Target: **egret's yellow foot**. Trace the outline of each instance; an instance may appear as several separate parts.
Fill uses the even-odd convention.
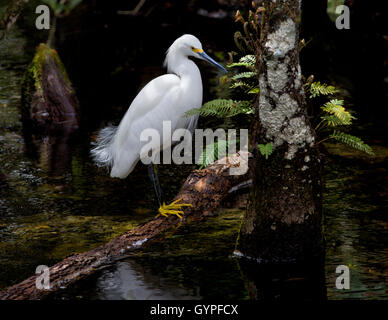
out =
[[[175,215],[181,219],[182,221],[182,216],[180,216],[184,214],[182,207],[192,207],[192,204],[181,203],[177,203],[183,199],[179,199],[174,201],[171,204],[167,205],[164,202],[163,204],[158,210],[159,214],[157,216],[161,215],[167,217],[169,216],[167,215]]]

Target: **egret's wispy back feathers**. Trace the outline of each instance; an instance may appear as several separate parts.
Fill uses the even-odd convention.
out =
[[[95,143],[92,144],[95,146],[91,151],[91,154],[98,167],[105,167],[109,170],[113,166],[114,158],[114,154],[113,145],[115,136],[117,131],[117,127],[113,126],[108,126],[100,131],[97,139]]]

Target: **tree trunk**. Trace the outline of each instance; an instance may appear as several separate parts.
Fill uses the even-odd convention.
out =
[[[257,152],[253,172],[253,185],[245,218],[243,222],[237,246],[237,254],[255,261],[272,263],[304,261],[317,257],[322,257],[323,247],[321,224],[321,161],[316,142],[316,137],[307,117],[304,93],[299,62],[299,25],[301,0],[264,0],[264,13],[257,57],[259,72],[260,93],[255,106],[257,124],[251,140],[261,143],[272,143],[274,152],[266,159]]]

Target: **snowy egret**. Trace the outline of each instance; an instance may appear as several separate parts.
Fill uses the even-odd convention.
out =
[[[198,115],[187,117],[185,113],[194,108],[198,108],[202,106],[203,91],[201,75],[197,65],[187,57],[194,57],[207,61],[226,72],[225,68],[206,54],[202,48],[201,42],[193,35],[186,34],[175,40],[167,52],[164,64],[167,68],[167,74],[158,77],[149,82],[139,93],[135,98],[121,121],[118,127],[108,127],[101,130],[91,153],[97,165],[107,167],[110,171],[110,177],[126,178],[133,170],[137,163],[142,157],[142,148],[144,144],[140,138],[142,132],[149,128],[157,130],[162,138],[151,147],[152,154],[156,154],[165,149],[171,147],[171,137],[163,137],[163,121],[171,121],[172,134],[176,129],[186,129],[193,131],[197,125]],[[180,202],[180,199],[168,205],[162,202],[162,195],[156,167],[152,160],[149,166],[149,173],[159,205],[159,213],[164,216],[171,214],[181,217],[182,207],[190,205]]]

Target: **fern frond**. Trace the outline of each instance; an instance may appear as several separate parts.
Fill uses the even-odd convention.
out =
[[[341,119],[334,115],[326,115],[321,117],[322,120],[327,123],[328,126],[333,127],[341,126],[345,125],[349,125],[351,124],[351,120],[349,121],[345,121]]]
[[[233,88],[241,87],[249,89],[251,88],[251,85],[250,85],[245,82],[241,81],[237,81],[233,83],[230,87],[230,89],[235,89]]]
[[[342,100],[333,99],[328,102],[324,104],[321,108],[325,113],[331,114],[338,118],[339,120],[345,124],[349,125],[354,118],[348,111],[347,112],[343,106],[344,101]]]
[[[229,68],[238,67],[245,67],[249,69],[254,70],[256,61],[256,59],[254,55],[246,55],[239,60],[239,62],[232,63],[226,66]]]
[[[271,155],[273,151],[272,143],[268,143],[266,144],[258,144],[259,150],[262,155],[265,156],[266,159],[268,159],[269,155]]]
[[[253,85],[247,83],[243,81],[238,81],[234,83],[228,88],[233,89],[238,88],[245,89],[245,92],[249,94],[258,94],[259,92],[259,87],[255,86],[251,86]]]
[[[361,139],[355,136],[338,131],[335,130],[329,137],[334,139],[351,147],[366,153],[370,155],[374,155],[372,148],[361,140]]]
[[[310,94],[310,98],[313,98],[322,95],[331,95],[337,93],[338,91],[334,86],[328,85],[324,83],[321,84],[318,80],[318,82],[312,82],[309,88]]]
[[[206,103],[200,108],[196,108],[192,109],[185,113],[186,116],[191,116],[197,114],[204,116],[215,116],[224,118],[227,117],[231,117],[240,114],[249,114],[253,113],[253,107],[251,101],[235,101],[227,99],[216,99]]]
[[[255,71],[249,71],[245,72],[242,72],[237,74],[230,78],[233,80],[236,80],[252,78],[256,76],[257,76],[257,72]]]
[[[248,92],[250,94],[258,94],[260,90],[259,87],[255,87],[251,88]]]

